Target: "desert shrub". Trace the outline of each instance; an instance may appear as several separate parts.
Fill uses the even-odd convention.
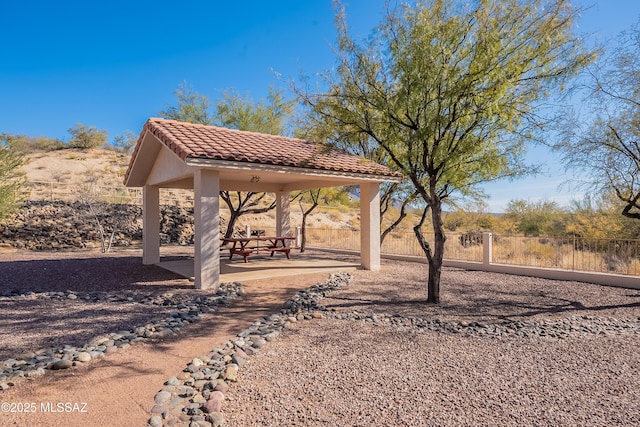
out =
[[[20,170],[21,165],[25,162],[23,156],[16,152],[13,148],[11,144],[4,143],[0,143],[0,221],[14,212],[20,205],[24,197],[24,193],[26,182]]]
[[[98,130],[96,127],[83,125],[79,122],[74,128],[67,129],[72,136],[68,144],[69,148],[88,149],[101,147],[105,145],[107,141],[107,132]]]

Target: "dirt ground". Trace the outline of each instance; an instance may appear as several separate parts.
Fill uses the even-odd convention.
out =
[[[0,402],[35,404],[36,411],[29,413],[0,413],[0,425],[5,426],[124,426],[145,425],[149,418],[154,396],[168,378],[177,374],[195,357],[205,354],[222,342],[233,337],[261,317],[279,310],[283,303],[297,292],[327,278],[327,273],[256,281],[244,283],[245,293],[230,305],[219,308],[215,313],[203,315],[203,320],[185,327],[176,335],[154,343],[139,344],[65,371],[50,371],[43,377],[18,381],[14,387],[0,393]],[[35,253],[5,252],[0,255],[0,291],[15,288],[34,291],[55,290],[101,291],[116,292],[134,289],[161,292],[192,292],[190,282],[156,267],[140,265],[140,253],[124,251],[106,257],[92,253]],[[57,330],[53,335],[72,334],[74,339],[94,337],[115,313],[109,313],[88,325],[78,322],[72,311],[67,311],[66,315],[60,313],[54,323],[63,325],[65,333],[59,334]],[[60,401],[75,412],[54,412],[42,410],[52,406],[56,408]],[[118,322],[139,321],[141,314],[137,313]],[[79,335],[77,328],[84,329]]]
[[[63,371],[52,371],[37,379],[18,381],[16,386],[0,393],[0,402],[35,404],[36,411],[29,413],[0,413],[0,426],[142,426],[148,422],[154,396],[168,378],[178,374],[195,357],[203,355],[225,340],[230,339],[263,316],[278,311],[282,304],[298,291],[326,279],[327,273],[271,279],[244,283],[246,294],[211,314],[204,315],[203,320],[185,327],[177,334],[161,341],[136,345],[116,352],[82,366]],[[392,316],[431,318],[458,321],[497,323],[508,320],[551,320],[576,315],[636,319],[640,317],[640,291],[499,274],[446,269],[443,273],[442,305],[436,306],[425,303],[424,278],[427,270],[424,265],[385,261],[380,272],[356,271],[351,285],[332,294],[321,303],[329,309],[344,312],[385,313]],[[196,292],[188,281],[155,267],[141,265],[139,249],[117,252],[106,256],[89,252],[45,253],[0,252],[0,291],[17,288],[31,291],[60,290],[119,292],[134,290],[142,292]],[[86,322],[70,304],[56,313],[48,312],[44,306],[14,314],[14,320],[21,316],[31,321],[0,324],[0,347],[20,350],[26,344],[37,347],[49,343],[49,338],[61,343],[72,333],[74,339],[87,339],[110,325],[125,324],[165,314],[132,312],[115,306]],[[355,344],[350,324],[343,324],[345,331],[322,338],[323,345],[335,346],[345,351]],[[252,412],[258,421],[251,423],[246,412],[252,406],[236,407],[230,403],[228,416],[237,421],[231,425],[261,425],[262,415]],[[297,379],[289,374],[298,362],[295,357],[287,365],[279,354],[270,362],[286,367],[281,380],[285,383]],[[302,338],[330,330],[330,324],[317,321],[310,323]],[[300,351],[295,340],[288,338],[273,347],[284,346],[283,355]],[[357,326],[367,331],[366,339],[377,348],[379,337],[372,326]],[[41,409],[56,407],[59,402],[84,412],[54,412]],[[321,386],[326,379],[305,364],[314,382]],[[586,341],[598,344],[602,352],[611,351],[608,339]],[[252,384],[237,384],[237,399],[245,402],[251,395],[241,395],[243,388]],[[468,342],[456,343],[454,350],[464,353]],[[309,347],[311,361],[318,363],[316,348]],[[631,335],[625,348],[631,348],[638,339]],[[355,402],[338,395],[342,405]],[[384,363],[388,363],[389,352],[380,353]],[[301,394],[309,386],[305,381],[299,388]],[[483,345],[493,346],[493,341],[482,341]],[[264,411],[273,412],[274,405],[269,405]],[[394,347],[394,341],[382,343]],[[482,385],[474,393],[482,393]],[[632,381],[633,393],[638,392]],[[25,340],[21,334],[30,334]],[[303,395],[293,393],[296,399]],[[262,359],[269,361],[267,353]]]

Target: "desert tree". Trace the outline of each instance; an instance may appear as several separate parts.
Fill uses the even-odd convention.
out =
[[[293,111],[293,102],[283,98],[282,92],[270,86],[267,98],[256,102],[246,95],[241,95],[237,91],[230,89],[222,93],[222,98],[215,106],[216,113],[214,123],[220,126],[241,130],[277,135],[283,135],[286,130],[287,119]],[[230,219],[225,237],[230,237],[234,229],[237,219],[241,216],[247,214],[257,214],[266,212],[275,208],[275,200],[270,200],[266,193],[260,192],[235,192],[221,191],[221,197],[230,211]]]
[[[587,96],[579,111],[571,114],[565,124],[563,138],[555,147],[562,152],[566,166],[570,169],[579,172],[585,172],[586,179],[581,182],[591,194],[600,195],[613,192],[622,203],[621,214],[627,218],[640,219],[640,22],[619,36],[615,47],[604,54],[594,66],[589,69],[586,79]]]
[[[531,201],[520,199],[514,199],[509,202],[505,211],[504,219],[513,223],[517,233],[527,236],[560,236],[564,234],[568,221],[568,213],[555,202],[548,200]]]
[[[300,251],[304,253],[306,249],[307,233],[307,220],[309,216],[320,204],[320,194],[323,189],[317,188],[319,189],[312,189],[301,191],[294,196],[292,200],[297,200],[300,208],[302,217],[301,224],[301,232]]]
[[[396,171],[395,165],[389,161],[388,156],[382,147],[373,143],[367,135],[343,133],[338,129],[327,126],[322,116],[311,113],[299,115],[296,119],[296,137],[308,140],[325,142],[350,153],[364,157],[377,163],[384,164]],[[387,235],[395,230],[408,215],[408,208],[416,199],[417,193],[409,182],[384,183],[380,184],[380,223],[381,229],[380,242],[383,243]]]
[[[67,129],[71,135],[71,139],[69,140],[68,145],[71,148],[88,149],[101,147],[105,145],[109,136],[105,130],[99,130],[93,126],[87,126],[80,123],[77,123],[75,127]]]
[[[126,155],[130,155],[132,151],[136,144],[138,136],[134,132],[127,130],[122,134],[116,135],[112,143],[113,147],[117,150]]]
[[[213,125],[213,118],[210,111],[210,103],[209,98],[205,95],[201,95],[197,92],[185,81],[178,85],[178,87],[174,92],[177,101],[177,105],[168,105],[165,110],[159,112],[160,116],[166,119],[174,120],[198,124],[209,125]]]
[[[518,177],[531,171],[523,161],[523,153],[527,142],[537,138],[545,122],[540,108],[544,101],[589,62],[593,56],[582,48],[581,39],[575,35],[573,23],[577,10],[566,0],[476,0],[424,0],[411,5],[388,6],[385,18],[366,41],[356,41],[349,34],[344,8],[338,4],[337,25],[336,68],[325,74],[319,90],[311,90],[309,84],[297,84],[296,92],[319,122],[341,136],[344,141],[363,140],[384,151],[390,166],[401,172],[411,184],[423,208],[421,218],[413,229],[428,261],[427,300],[437,304],[440,300],[440,281],[445,239],[442,217],[443,205],[455,198],[481,196],[480,184],[499,179]],[[433,230],[433,247],[425,238],[421,228],[430,213]]]
[[[307,230],[308,218],[317,207],[321,205],[330,206],[350,206],[349,193],[351,187],[325,187],[322,188],[303,190],[296,193],[292,196],[292,201],[298,201],[302,217],[301,222],[301,240],[300,251],[304,253],[307,240]]]

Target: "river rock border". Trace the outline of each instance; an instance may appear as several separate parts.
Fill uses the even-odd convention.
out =
[[[328,279],[298,293],[286,303],[280,312],[262,318],[237,335],[235,339],[227,341],[207,354],[193,359],[182,372],[166,381],[164,386],[154,397],[155,406],[151,409],[151,416],[147,424],[154,427],[168,426],[210,427],[224,425],[224,417],[221,410],[230,383],[237,382],[239,368],[243,366],[248,357],[256,353],[268,342],[273,340],[289,325],[298,321],[323,318],[324,307],[318,305],[318,301],[332,291],[349,283],[352,277],[349,273],[332,273]]]
[[[153,427],[171,426],[208,427],[225,426],[225,420],[221,411],[229,385],[238,381],[238,371],[249,357],[259,351],[267,342],[272,341],[286,328],[293,323],[303,320],[328,318],[369,323],[373,326],[388,326],[419,331],[430,331],[474,337],[501,339],[537,337],[552,339],[564,339],[573,336],[601,336],[631,334],[640,334],[640,319],[627,319],[605,318],[594,316],[578,315],[557,319],[503,321],[496,323],[486,323],[474,321],[455,321],[409,317],[393,314],[368,313],[357,310],[347,313],[328,310],[319,304],[320,298],[350,282],[351,276],[347,273],[335,273],[327,280],[298,293],[286,303],[280,312],[260,319],[247,329],[238,334],[235,339],[224,342],[205,356],[194,358],[182,372],[166,381],[163,388],[154,396],[154,404],[148,424]]]
[[[90,302],[119,302],[166,306],[170,313],[166,319],[111,333],[99,335],[77,346],[67,345],[30,352],[15,358],[11,358],[0,362],[0,391],[15,385],[15,381],[24,378],[35,378],[43,375],[49,370],[58,370],[71,368],[140,342],[161,338],[178,332],[183,326],[199,321],[202,314],[211,312],[221,305],[225,305],[237,297],[244,294],[242,284],[237,282],[222,284],[214,295],[196,295],[184,293],[166,293],[161,294],[134,292],[115,294],[100,292],[82,294],[73,291],[57,292],[34,292],[22,290],[11,290],[3,292],[0,296],[0,300],[48,299],[53,300],[76,300]]]
[[[620,319],[610,317],[606,318],[584,315],[577,315],[556,319],[526,320],[507,320],[500,322],[487,323],[474,321],[448,321],[437,319],[428,319],[376,313],[370,313],[356,310],[350,313],[340,313],[328,312],[324,316],[343,320],[360,321],[377,326],[388,326],[409,328],[420,331],[432,331],[443,333],[470,336],[502,338],[545,337],[563,339],[578,335],[607,335],[640,334],[640,318]]]

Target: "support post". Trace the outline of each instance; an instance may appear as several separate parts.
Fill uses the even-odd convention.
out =
[[[361,228],[360,232],[361,242],[361,263],[363,268],[367,270],[380,270],[380,196],[378,183],[364,183],[360,185],[360,208]]]
[[[195,242],[194,255],[194,276],[196,289],[210,289],[215,290],[219,287],[220,265],[220,230],[219,207],[220,182],[218,172],[205,169],[197,169],[194,174],[194,238]]]
[[[281,191],[276,193],[276,232],[277,236],[284,236],[289,237],[291,236],[290,223],[290,196],[289,192]]]
[[[143,188],[143,264],[148,265],[156,264],[160,262],[160,214],[159,191],[159,187],[155,186],[145,185]]]
[[[492,263],[492,233],[486,232],[483,235],[483,263],[486,267]]]

